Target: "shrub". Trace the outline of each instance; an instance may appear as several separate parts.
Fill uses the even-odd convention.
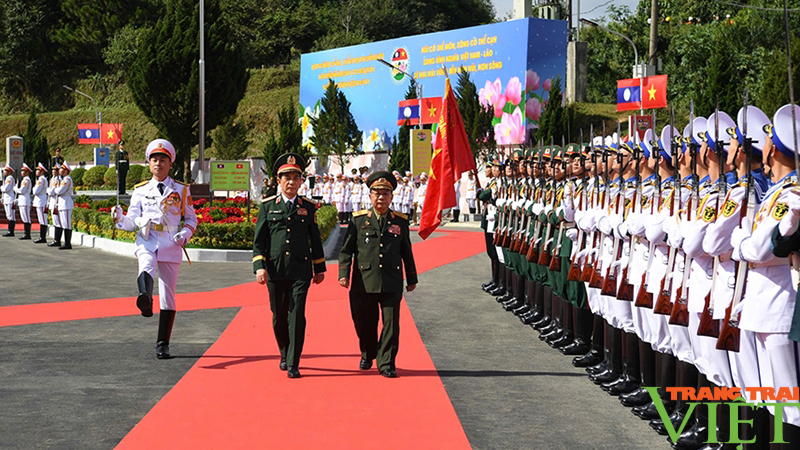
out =
[[[83,181],[85,186],[92,187],[98,187],[103,184],[106,167],[102,166],[94,166],[86,172],[83,176]]]
[[[115,167],[109,167],[104,174],[104,183],[107,188],[112,189],[116,189],[117,185],[117,172]]]
[[[82,167],[78,167],[71,171],[70,176],[72,178],[74,186],[83,186],[83,177],[86,172],[86,169]]]
[[[130,166],[129,170],[126,177],[126,188],[130,189],[134,186],[139,183],[143,175],[143,171],[146,169],[145,166],[135,164]]]
[[[316,214],[317,222],[323,243],[328,238],[334,226],[336,226],[338,222],[338,212],[335,206],[329,205],[324,205],[318,209]]]

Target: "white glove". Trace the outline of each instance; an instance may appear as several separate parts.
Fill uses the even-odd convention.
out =
[[[680,227],[674,225],[669,231],[667,238],[667,242],[670,247],[677,249],[682,248],[683,241],[684,239],[680,232]]]
[[[570,228],[565,231],[567,237],[572,241],[577,243],[578,237],[578,230],[575,228]]]
[[[112,216],[114,223],[118,223],[122,219],[124,215],[123,212],[123,208],[119,205],[113,206],[110,212]]]
[[[191,237],[191,235],[189,231],[185,229],[183,229],[177,233],[173,236],[173,240],[174,242],[182,247],[185,246]]]
[[[537,216],[542,212],[544,208],[542,204],[540,203],[536,203],[532,208],[532,214]]]
[[[741,246],[742,241],[750,237],[750,232],[748,227],[747,229],[740,227],[738,227],[733,230],[731,237],[731,242],[733,249],[731,256],[732,260],[741,261],[742,259],[740,246]]]
[[[627,220],[622,222],[622,223],[618,225],[615,229],[615,236],[619,239],[625,241],[629,240],[628,224]]]
[[[787,196],[787,203],[789,207],[789,211],[787,213],[782,219],[778,225],[780,234],[785,237],[788,237],[794,234],[798,229],[798,223],[800,220],[800,193],[795,189],[789,190],[790,195]]]

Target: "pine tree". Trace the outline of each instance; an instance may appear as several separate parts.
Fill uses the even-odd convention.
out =
[[[216,129],[213,135],[215,155],[217,159],[224,160],[238,160],[246,158],[251,141],[247,140],[248,126],[241,120],[236,120],[231,116],[223,121]]]
[[[334,157],[344,174],[344,167],[348,163],[359,144],[361,139],[361,133],[350,110],[350,103],[343,92],[339,89],[333,81],[329,79],[325,94],[321,101],[321,107],[318,117],[310,119],[315,134],[311,139],[313,146],[317,148],[320,157]]]
[[[785,48],[773,51],[771,58],[765,58],[766,62],[763,81],[759,92],[757,104],[769,117],[781,107],[789,103],[787,72],[787,61]],[[791,41],[793,81],[793,85],[795,90],[795,102],[797,103],[800,96],[800,39],[794,37]]]
[[[712,51],[705,68],[705,86],[698,94],[696,105],[696,110],[711,113],[715,111],[717,96],[719,99],[719,108],[735,117],[736,112],[742,107],[743,89],[743,81],[736,65],[731,63],[729,45],[730,39],[727,32],[723,31],[717,38],[716,44],[712,46]],[[786,77],[785,59],[784,57],[783,74],[784,81]]]
[[[24,151],[23,160],[31,169],[35,170],[36,164],[41,163],[48,167],[50,161],[49,148],[46,136],[43,135],[39,127],[37,115],[35,111],[31,111],[28,118],[28,122],[26,131],[23,136],[24,142]]]
[[[176,154],[173,170],[176,179],[190,181],[190,151],[198,140],[199,116],[198,108],[199,74],[198,3],[193,0],[167,0],[166,9],[154,27],[143,39],[143,44],[131,69],[128,84],[135,103],[148,119],[158,129],[160,136],[166,138],[175,146]],[[212,130],[226,118],[235,113],[238,105],[244,94],[249,76],[245,67],[243,52],[233,43],[231,30],[222,16],[217,0],[208,0],[206,4],[206,51],[205,58],[206,76],[205,95],[206,101],[205,120],[206,130]]]
[[[264,160],[268,171],[273,168],[275,160],[282,154],[292,152],[300,154],[308,161],[310,153],[307,149],[302,146],[302,129],[297,119],[293,98],[278,111],[278,130],[277,135],[272,129],[267,137],[263,152]]]
[[[410,131],[414,128],[408,124],[408,119],[400,127],[397,136],[393,138],[388,170],[391,171],[397,170],[399,172],[404,173],[410,169],[411,144],[410,137]],[[412,79],[405,94],[405,100],[417,99],[417,83]]]
[[[561,81],[559,75],[552,80],[549,97],[541,118],[538,130],[535,135],[535,141],[543,140],[546,146],[552,141],[560,144],[562,136],[566,137],[568,132],[567,126],[568,120],[566,108],[562,105],[563,99],[560,85]]]
[[[477,87],[471,79],[468,72],[462,69],[458,74],[458,79],[455,93],[459,110],[461,114],[474,158],[485,161],[489,159],[494,148],[494,129],[492,125],[493,111],[482,107],[479,102]]]

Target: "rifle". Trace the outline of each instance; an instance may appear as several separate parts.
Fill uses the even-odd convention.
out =
[[[651,138],[654,138],[650,143],[651,152],[656,154],[651,154],[655,159],[655,191],[653,194],[651,202],[651,215],[658,214],[661,201],[661,179],[659,170],[661,154],[656,141],[655,132],[655,125],[656,119],[655,110],[653,110],[651,121]],[[653,308],[653,294],[647,291],[652,263],[654,257],[655,243],[650,241],[649,246],[647,268],[643,274],[639,289],[636,297],[635,306],[640,307]]]
[[[638,242],[638,235],[637,238],[630,240],[629,247],[629,256],[627,262],[624,267],[622,273],[622,281],[617,293],[617,299],[625,301],[633,301],[633,286],[628,279],[628,272],[632,259],[633,261],[635,247]],[[632,207],[635,212],[641,213],[642,181],[640,173],[640,151],[637,147],[632,149],[632,157],[635,158],[635,182],[636,186],[632,201]],[[624,215],[626,210],[624,207],[623,213]]]
[[[677,249],[670,247],[667,267],[667,271],[661,281],[661,287],[654,309],[654,313],[664,315],[670,315],[672,310],[671,294],[673,281],[673,275]],[[671,118],[668,135],[671,151],[673,163],[673,174],[674,178],[673,183],[672,201],[670,207],[670,217],[673,217],[680,210],[681,188],[681,184],[680,175],[678,171],[678,152],[676,143],[674,137],[674,108],[670,107],[670,112]],[[662,132],[662,144],[664,140],[663,131]]]
[[[601,233],[596,232],[597,242],[597,255],[593,263],[593,272],[589,283],[590,287],[597,288],[602,288],[604,281],[601,273],[602,269],[601,257],[602,255],[602,242],[603,244]],[[604,168],[604,190],[602,200],[599,205],[603,210],[607,210],[607,206],[606,203],[610,203],[610,187],[608,171],[608,155],[605,148],[605,140],[606,136],[605,129],[605,122],[603,122],[602,139],[601,147],[602,151],[602,156]]]
[[[578,240],[578,244],[572,257],[568,278],[569,281],[581,281],[581,268],[577,256],[584,248],[586,244],[586,236],[583,230],[579,228]],[[585,162],[586,162],[582,130],[580,131],[580,162],[582,169],[582,190],[580,199],[579,208],[583,208],[584,210],[588,210],[588,196],[587,192],[588,186],[588,176],[586,170]],[[593,131],[590,125],[590,138],[589,145],[591,145]]]
[[[529,242],[530,214],[527,214],[526,207],[533,198],[533,195],[535,188],[533,181],[533,175],[529,179],[526,175],[526,201],[523,205],[522,211],[523,217],[523,221],[519,233],[519,245],[517,251],[518,254],[525,256],[529,249]],[[530,167],[530,160],[526,160],[526,164]]]
[[[618,167],[620,183],[618,191],[616,195],[614,206],[617,215],[620,215],[620,204],[624,204],[624,195],[625,185],[622,173],[622,156],[620,152],[621,147],[620,140],[620,125],[618,121],[617,139],[616,137],[617,153],[616,155]],[[617,271],[613,268],[613,264],[609,264],[601,291],[602,295],[616,296],[617,290]],[[622,247],[619,240],[612,229],[613,253],[616,262],[621,258]]]
[[[502,246],[504,238],[503,235],[505,231],[507,222],[506,217],[506,205],[508,193],[507,186],[507,182],[505,172],[505,166],[501,171],[500,187],[498,191],[498,197],[503,200],[503,204],[498,213],[499,220],[494,237],[494,246]],[[506,165],[510,162],[506,161]]]
[[[515,239],[514,252],[520,254],[525,254],[522,250],[523,246],[527,243],[526,237],[526,233],[528,225],[528,215],[525,211],[525,205],[530,198],[530,189],[531,191],[529,180],[527,176],[527,170],[523,168],[525,179],[521,188],[524,192],[524,196],[521,195],[521,200],[527,200],[520,203],[519,216],[520,214],[519,223],[519,227],[515,235]],[[521,167],[524,167],[528,163],[527,158],[521,163]],[[526,149],[523,153],[527,153]]]
[[[560,221],[557,240],[554,241],[552,255],[548,269],[557,272],[561,272],[561,257],[560,255],[565,223],[564,221]],[[567,178],[566,169],[565,148],[566,150],[564,136],[562,136],[562,159],[561,163],[562,167],[562,177]],[[557,200],[558,193],[558,189],[556,189],[555,194],[556,194],[556,198],[553,203],[554,214],[558,198]],[[562,187],[562,201],[567,201],[563,197],[563,191],[564,187]],[[565,183],[570,183],[568,178]],[[554,183],[555,181],[555,175],[554,177]]]
[[[545,267],[549,267],[551,255],[547,250],[547,243],[550,241],[551,237],[552,224],[545,214],[545,219],[547,222],[546,230],[541,239],[542,244],[539,255],[538,264]],[[553,176],[551,187],[551,196],[550,201],[552,202],[553,210],[555,209],[556,195],[556,182]],[[551,150],[551,158],[550,162],[551,170],[551,175],[554,174],[555,164],[555,160],[553,152],[553,147],[552,136],[550,148]]]
[[[733,299],[726,311],[719,334],[716,349],[738,352],[740,347],[739,314],[734,315],[733,311],[743,298],[746,288],[746,282],[749,265],[744,261],[737,261],[735,265],[736,278]],[[746,218],[748,224],[752,224],[756,211],[756,199],[752,173],[750,169],[752,161],[752,138],[748,136],[747,123],[747,112],[748,94],[745,90],[745,108],[743,114],[742,132],[744,137],[743,149],[746,159],[746,188],[744,201],[747,205],[746,210],[741,208],[740,217],[740,227]],[[721,186],[727,187],[722,166],[723,159],[720,163],[721,178]],[[721,155],[722,144],[718,141],[714,144],[718,146]]]
[[[531,263],[537,263],[539,258],[539,254],[537,247],[539,236],[541,232],[541,221],[539,221],[537,217],[533,216],[531,220],[534,225],[534,232],[530,239],[530,246],[526,256],[526,260]],[[543,204],[546,200],[544,199],[545,181],[544,170],[543,153],[544,153],[542,141],[540,139],[537,160],[537,165],[539,172],[539,186],[536,195],[535,203],[537,204],[541,202]]]
[[[597,154],[594,148],[594,137],[592,132],[592,137],[590,141],[591,156],[595,179],[591,205],[586,209],[588,210],[595,207],[601,200],[599,189],[600,189],[600,179],[597,167]],[[591,281],[594,270],[594,265],[589,262],[589,256],[591,252],[587,251],[583,268],[581,272],[581,281],[587,283]],[[598,234],[595,229],[591,235],[591,245],[590,249],[595,249],[598,245]],[[583,189],[588,189],[588,186]]]
[[[669,323],[673,325],[685,326],[689,326],[688,295],[688,284],[691,265],[693,259],[685,253],[683,280],[676,294],[676,300],[671,311]],[[699,204],[699,178],[697,175],[697,162],[696,147],[691,139],[689,140],[688,147],[691,159],[692,182],[691,193],[686,210],[686,220],[691,223],[693,209],[697,208]],[[690,101],[690,126],[693,130],[694,111],[693,108],[693,101]]]

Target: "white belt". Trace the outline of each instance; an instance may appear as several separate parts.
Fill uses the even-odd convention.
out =
[[[165,232],[173,233],[177,232],[177,227],[171,227],[167,224],[155,224],[151,222],[148,226],[150,230],[158,232],[162,232],[167,231]]]

